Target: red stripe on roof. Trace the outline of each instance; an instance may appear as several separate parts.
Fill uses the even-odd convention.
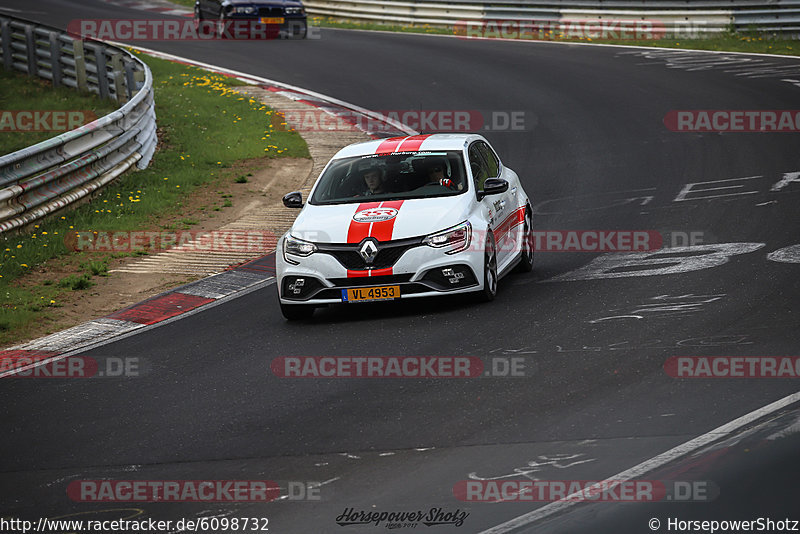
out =
[[[397,148],[400,143],[407,138],[403,137],[395,137],[393,138],[389,138],[380,143],[376,150],[375,154],[388,154],[394,152]]]
[[[407,137],[400,145],[397,149],[398,152],[409,151],[417,151],[420,147],[424,140],[428,138],[432,134],[425,134],[421,135],[418,135]]]

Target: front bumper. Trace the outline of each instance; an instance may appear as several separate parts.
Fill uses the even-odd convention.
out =
[[[378,286],[395,285],[400,287],[400,299],[412,298],[477,291],[483,288],[483,252],[470,249],[451,255],[446,254],[443,250],[421,245],[407,249],[391,267],[365,271],[349,270],[332,255],[327,253],[317,252],[305,258],[291,257],[300,264],[296,265],[285,262],[282,251],[283,237],[278,244],[276,256],[277,285],[281,304],[305,304],[320,305],[346,302],[342,293],[348,289]]]

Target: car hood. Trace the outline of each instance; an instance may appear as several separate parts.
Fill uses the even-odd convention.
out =
[[[463,222],[468,216],[467,204],[469,192],[456,196],[398,201],[355,203],[332,205],[306,205],[292,226],[291,233],[294,237],[321,243],[335,243],[360,242],[364,237],[371,236],[381,241],[394,240],[428,235]]]

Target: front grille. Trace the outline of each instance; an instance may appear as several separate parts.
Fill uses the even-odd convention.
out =
[[[407,250],[422,245],[422,238],[407,239],[383,242],[376,241],[377,253],[372,263],[366,263],[358,252],[363,242],[356,244],[317,244],[319,252],[328,254],[337,259],[342,266],[349,270],[365,270],[391,268]]]
[[[258,11],[259,17],[279,17],[283,16],[283,8],[279,7],[260,7]]]

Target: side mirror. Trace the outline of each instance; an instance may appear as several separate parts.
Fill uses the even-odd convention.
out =
[[[292,208],[303,208],[302,194],[298,191],[294,191],[287,194],[283,197],[283,203],[285,207]],[[507,183],[506,186],[507,189]]]
[[[503,193],[507,191],[509,187],[509,184],[506,180],[498,178],[489,178],[484,182],[484,186],[483,191],[479,191],[478,194],[479,200],[481,200],[486,196],[488,196]]]

